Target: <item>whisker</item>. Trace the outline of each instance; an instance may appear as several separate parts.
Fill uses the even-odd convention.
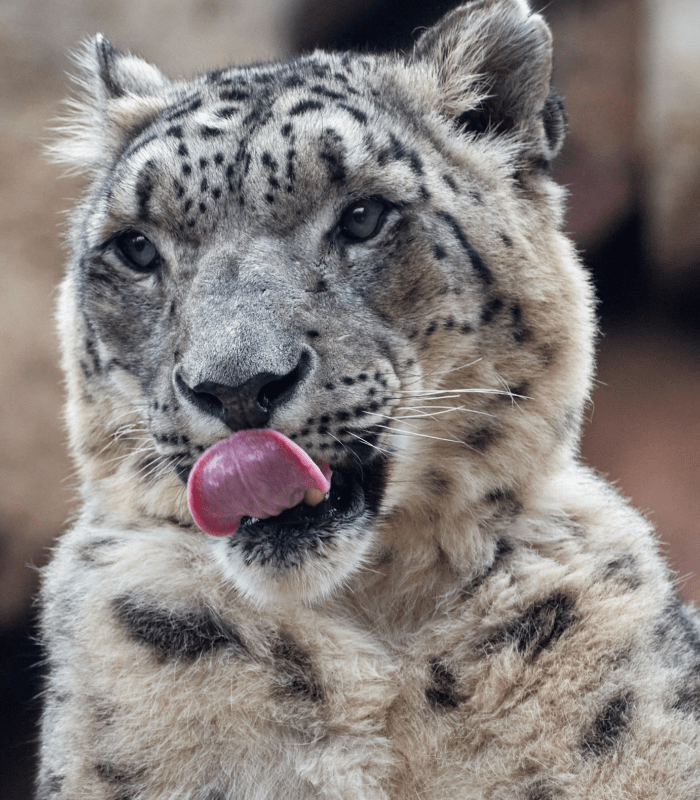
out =
[[[415,431],[396,429],[389,426],[377,425],[376,427],[384,428],[388,430],[392,433],[402,433],[410,435],[442,441],[460,444],[464,444],[462,441],[454,439],[449,439],[441,437],[438,437],[426,434],[422,434]]]
[[[353,431],[348,431],[349,434],[363,443],[384,454],[393,458],[406,458],[405,454],[400,454],[395,451],[386,450],[382,448],[375,444],[369,442],[360,436],[352,432]],[[413,460],[411,456],[410,460]]]
[[[403,419],[410,419],[433,418],[439,415],[449,413],[455,411],[463,411],[467,413],[481,415],[491,417],[495,417],[496,415],[489,412],[469,408],[464,406],[458,407],[449,407],[443,411],[438,411],[434,414],[427,413],[423,413],[414,416],[410,415],[398,416],[388,418]],[[398,411],[411,410],[410,407],[399,408]]]
[[[352,454],[358,461],[362,468],[362,462],[358,455],[350,448],[338,438],[329,432],[329,435],[336,441],[346,450]]]

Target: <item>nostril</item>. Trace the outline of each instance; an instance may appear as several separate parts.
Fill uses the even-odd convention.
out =
[[[226,415],[226,410],[222,401],[213,393],[206,390],[216,386],[209,382],[201,383],[191,388],[182,378],[178,372],[175,377],[176,384],[181,393],[195,405],[206,413],[219,418],[224,419]]]
[[[285,399],[285,395],[298,384],[302,377],[302,362],[305,360],[302,358],[295,368],[287,374],[279,378],[277,378],[263,385],[260,389],[256,398],[257,402],[264,411],[269,412],[275,404],[278,404]]]

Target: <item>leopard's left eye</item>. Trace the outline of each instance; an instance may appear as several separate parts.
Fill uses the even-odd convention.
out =
[[[376,235],[381,228],[387,207],[385,203],[372,199],[363,199],[353,203],[344,210],[340,222],[340,231],[351,240],[360,241],[365,241]]]

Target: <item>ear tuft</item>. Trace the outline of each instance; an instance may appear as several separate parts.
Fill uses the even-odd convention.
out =
[[[516,141],[521,152],[537,163],[549,162],[561,146],[566,128],[562,99],[551,93],[552,41],[549,29],[540,15],[532,13],[525,0],[476,0],[455,9],[422,35],[416,44],[411,62],[428,68],[437,84],[439,110],[454,121],[456,128],[477,135],[509,135]]]

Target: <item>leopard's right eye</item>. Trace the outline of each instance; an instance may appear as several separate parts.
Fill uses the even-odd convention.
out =
[[[128,266],[137,272],[144,273],[154,272],[161,265],[162,259],[155,245],[145,236],[137,231],[130,230],[117,235],[113,241],[117,253]]]

